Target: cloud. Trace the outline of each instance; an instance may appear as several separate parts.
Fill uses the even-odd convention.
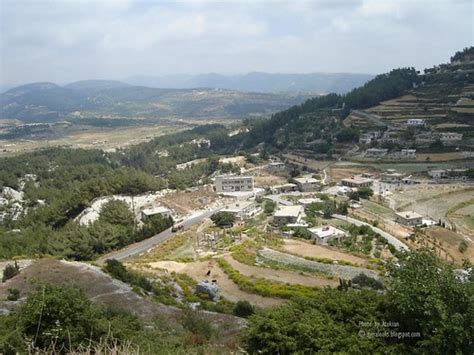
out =
[[[98,0],[36,1],[16,0],[0,2],[0,39],[1,45],[0,82],[5,83],[17,83],[43,80],[61,82],[92,78],[121,78],[133,75],[158,75],[176,73],[220,72],[231,73],[254,71],[285,72],[357,72],[380,73],[395,67],[413,65],[421,68],[448,60],[453,52],[473,43],[472,1],[343,0],[300,0],[212,1],[196,0],[176,1]]]

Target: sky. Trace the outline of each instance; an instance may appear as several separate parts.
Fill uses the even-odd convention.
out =
[[[0,0],[0,84],[16,84],[39,81],[62,83],[88,79],[119,79],[137,75],[155,76],[184,73],[188,74],[207,73],[237,74],[256,71],[294,73],[324,72],[381,73],[398,67],[411,66],[421,69],[449,61],[449,57],[456,51],[474,44],[474,0],[280,0],[216,1],[192,0],[183,1],[95,0],[30,1],[20,0]]]

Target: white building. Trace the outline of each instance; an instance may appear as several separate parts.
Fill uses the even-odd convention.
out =
[[[254,191],[254,177],[252,176],[223,175],[222,175],[220,176],[216,176],[215,181],[215,186],[216,192],[229,192],[250,191]]]
[[[400,157],[408,159],[415,159],[416,157],[416,149],[402,149],[399,154],[400,156]]]
[[[280,226],[283,226],[289,224],[297,224],[302,222],[304,215],[304,207],[297,205],[295,206],[283,206],[278,209],[274,214],[273,219],[273,224]]]
[[[354,176],[350,178],[341,179],[341,184],[344,186],[356,188],[367,187],[371,187],[373,183],[372,179],[365,178],[358,176]]]
[[[407,126],[414,127],[424,126],[425,124],[425,120],[423,119],[408,119],[407,122]]]
[[[381,158],[386,156],[388,152],[388,149],[370,148],[365,151],[364,156],[370,158]]]
[[[156,215],[160,215],[164,217],[171,217],[171,212],[168,208],[161,206],[154,206],[152,207],[146,208],[141,211],[142,220],[144,220],[152,216]]]
[[[456,141],[460,141],[463,139],[463,135],[462,133],[450,132],[444,132],[440,133],[440,139],[443,143]]]
[[[359,138],[359,143],[364,144],[369,144],[372,142],[377,140],[381,135],[381,133],[379,132],[365,132],[367,133],[362,133]]]
[[[286,166],[284,162],[279,161],[275,161],[267,164],[267,170],[271,172],[275,172],[284,171],[286,168]]]
[[[397,212],[395,221],[398,223],[408,226],[415,226],[423,224],[423,216],[413,211],[404,211],[402,212]]]
[[[261,210],[258,205],[255,201],[240,201],[235,203],[225,206],[221,211],[230,213],[235,216],[236,219],[241,220],[245,220],[250,218],[258,214]]]
[[[297,185],[292,183],[286,183],[288,184],[276,185],[271,187],[271,189],[272,193],[276,194],[295,191],[297,190]]]
[[[404,175],[399,173],[393,172],[385,172],[380,175],[380,181],[386,183],[390,183],[397,184],[401,183],[403,178],[404,178]]]
[[[318,244],[324,244],[322,245],[328,244],[328,242],[335,239],[339,240],[346,237],[347,233],[344,231],[334,227],[330,225],[325,225],[327,226],[309,228],[308,230],[311,234],[314,241]]]
[[[312,177],[301,177],[299,178],[294,178],[294,180],[300,192],[311,192],[319,190],[321,185],[319,180]]]

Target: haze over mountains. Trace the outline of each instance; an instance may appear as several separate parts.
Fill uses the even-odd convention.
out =
[[[214,73],[210,73],[194,75],[188,75],[184,74],[178,75],[158,76],[135,76],[124,79],[123,81],[135,85],[139,85],[160,88],[197,88],[201,87],[210,88],[217,88],[250,92],[280,93],[281,92],[305,92],[318,94],[331,92],[340,93],[345,93],[356,87],[360,86],[375,76],[368,74],[336,73],[318,73],[298,74],[276,73],[253,72],[251,73],[236,75],[225,75]]]
[[[61,86],[48,82],[27,84],[10,89],[0,95],[0,118],[12,118],[27,122],[51,122],[68,118],[95,117],[120,118],[209,117],[246,117],[254,115],[267,115],[300,103],[309,97],[330,92],[346,92],[368,81],[372,76],[363,74],[280,74],[252,73],[239,76],[227,76],[216,74],[205,74],[193,76],[183,75],[160,77],[138,77],[126,79],[128,82],[108,80],[90,80],[80,81]]]

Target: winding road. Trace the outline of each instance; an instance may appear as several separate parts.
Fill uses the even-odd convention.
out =
[[[102,256],[96,260],[96,264],[102,265],[108,259],[122,260],[135,255],[142,253],[156,245],[165,241],[175,235],[171,230],[173,228],[169,228],[151,237],[118,250]],[[219,211],[222,207],[221,207],[210,210],[201,211],[190,216],[181,222],[179,223],[185,230],[209,217],[213,214]]]

